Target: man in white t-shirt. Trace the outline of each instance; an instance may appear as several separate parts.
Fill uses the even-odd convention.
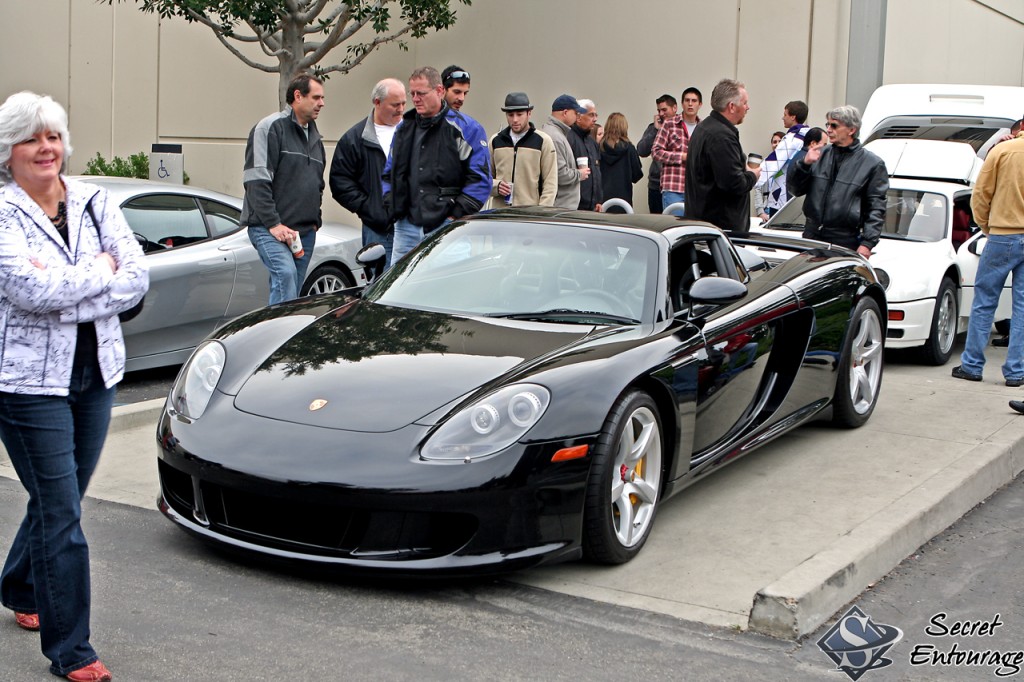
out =
[[[383,202],[381,176],[391,148],[395,132],[402,119],[407,100],[404,83],[396,79],[384,79],[377,83],[371,93],[373,109],[370,115],[352,127],[340,138],[335,150],[330,172],[330,189],[335,200],[345,208],[358,215],[362,223],[362,240],[364,245],[375,242],[383,244],[388,254],[385,268],[390,266],[393,238],[393,224]]]

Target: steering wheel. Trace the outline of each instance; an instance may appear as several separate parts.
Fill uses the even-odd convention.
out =
[[[148,253],[163,250],[167,248],[167,246],[158,242],[154,242],[150,240],[144,235],[134,231],[133,235],[136,241],[138,242],[144,253]]]

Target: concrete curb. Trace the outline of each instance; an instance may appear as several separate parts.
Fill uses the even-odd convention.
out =
[[[859,526],[824,551],[811,557],[756,593],[749,621],[749,630],[784,639],[798,639],[815,631],[845,605],[853,600],[869,585],[888,573],[905,558],[1016,477],[1024,468],[1024,443],[983,443]]]
[[[152,423],[154,428],[165,403],[165,398],[156,398],[148,401],[113,407],[108,433],[115,433]]]

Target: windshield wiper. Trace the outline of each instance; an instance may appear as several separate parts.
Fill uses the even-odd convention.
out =
[[[768,229],[774,229],[778,228],[785,229],[791,229],[796,228],[802,230],[805,226],[802,224],[791,222],[776,222],[778,223],[767,224],[760,226]]]
[[[523,320],[532,320],[571,319],[575,320],[582,319],[597,318],[621,324],[635,324],[640,322],[633,318],[597,311],[588,311],[565,308],[557,308],[541,311],[518,312],[504,313],[486,313],[484,316],[508,319]]]

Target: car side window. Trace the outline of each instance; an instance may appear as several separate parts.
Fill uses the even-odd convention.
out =
[[[134,198],[122,206],[122,211],[131,229],[146,240],[144,247],[147,252],[164,248],[175,248],[205,240],[209,237],[203,215],[194,198],[188,196],[171,194],[154,194]]]
[[[220,237],[238,230],[240,226],[240,210],[219,202],[207,199],[198,199],[205,214],[210,234],[213,238]]]

